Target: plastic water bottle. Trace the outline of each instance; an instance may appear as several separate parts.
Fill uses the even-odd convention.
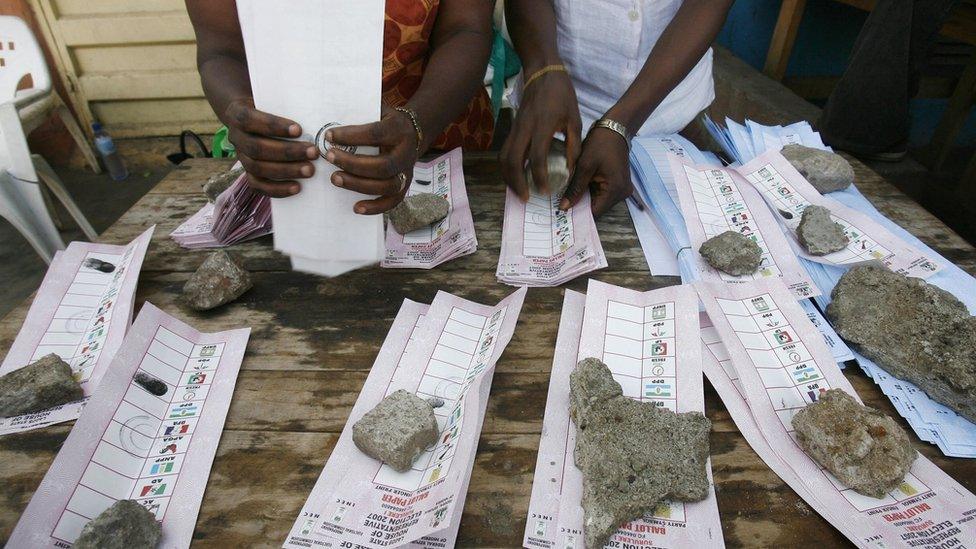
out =
[[[112,179],[116,181],[122,181],[128,177],[128,171],[111,137],[102,127],[100,123],[93,123],[92,128],[94,133],[95,145]]]

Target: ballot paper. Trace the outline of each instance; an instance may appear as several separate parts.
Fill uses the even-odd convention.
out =
[[[182,247],[189,249],[218,248],[261,237],[272,233],[271,214],[271,198],[253,190],[248,186],[248,175],[244,172],[226,190],[219,195],[214,203],[208,203],[169,235]]]
[[[296,121],[303,129],[303,140],[312,141],[323,135],[326,125],[354,125],[374,122],[380,119],[381,97],[382,49],[385,3],[381,0],[291,0],[285,9],[282,3],[262,0],[238,0],[237,5],[254,101],[257,109]],[[333,185],[329,178],[338,169],[320,158],[315,161],[315,175],[301,183],[299,195],[271,200],[276,249],[290,255],[293,269],[329,276],[379,262],[385,255],[382,216],[357,215],[352,211],[356,202],[368,197]],[[375,148],[358,147],[356,154],[375,154]]]
[[[802,496],[814,493],[816,498],[811,504],[818,511],[826,507],[828,520],[853,542],[863,547],[961,546],[976,537],[976,497],[923,456],[918,456],[902,484],[882,498],[864,496],[844,486],[804,452],[796,443],[791,421],[796,412],[819,399],[821,394],[830,388],[840,388],[856,398],[857,394],[837,366],[818,332],[779,280],[760,280],[747,285],[737,286],[703,283],[695,284],[706,310],[729,356],[726,366],[728,378],[738,377],[734,385],[744,398],[759,433],[779,460],[769,464],[775,470],[786,471],[783,481],[804,485],[796,492]],[[729,412],[743,416],[741,408],[732,405]],[[735,417],[737,424],[749,425],[748,418]],[[748,438],[756,440],[758,436],[753,432]],[[763,444],[761,453],[768,453]]]
[[[805,269],[800,266],[792,252],[784,253],[782,249],[783,236],[764,203],[750,192],[749,185],[734,173],[722,168],[717,158],[701,152],[690,142],[678,135],[663,137],[635,138],[631,153],[631,164],[635,187],[646,204],[651,205],[648,209],[661,232],[660,236],[649,233],[641,235],[641,242],[647,256],[647,247],[659,248],[666,247],[674,253],[683,280],[688,283],[702,279],[705,273],[712,272],[711,279],[716,280],[720,275],[708,266],[703,264],[697,251],[706,235],[705,224],[698,215],[699,207],[711,210],[715,207],[730,208],[720,216],[714,216],[710,220],[737,229],[745,225],[740,215],[749,216],[763,241],[761,246],[767,249],[770,241],[779,243],[775,261],[784,265],[785,271],[791,274],[796,290],[810,289],[810,295],[814,296],[820,293]],[[703,203],[699,204],[683,170],[672,171],[672,162],[677,162],[682,166],[696,166],[696,170],[708,172],[719,170],[733,180],[727,185],[719,185],[717,189],[708,184],[701,190]],[[849,360],[852,356],[849,349],[812,304],[803,306],[821,329],[825,339],[839,362]],[[689,219],[697,221],[692,224],[696,237],[695,245],[690,239],[685,216],[680,206],[677,182],[680,176],[685,195],[691,195],[694,199],[686,199]],[[721,277],[728,282],[736,283],[736,277]],[[751,203],[742,200],[743,196],[752,198]],[[639,232],[643,231],[640,225],[636,225]],[[655,266],[649,262],[652,273]]]
[[[677,191],[680,206],[690,240],[690,251],[701,280],[740,284],[763,278],[782,278],[797,298],[807,298],[819,295],[819,290],[801,265],[775,220],[756,191],[733,170],[717,167],[697,166],[671,153],[669,159],[673,181]],[[704,242],[728,231],[741,234],[756,242],[762,253],[759,267],[756,273],[750,275],[734,276],[721,272],[708,264],[699,251]]]
[[[893,271],[909,276],[927,278],[939,270],[939,265],[916,248],[911,246],[865,215],[821,194],[777,151],[768,151],[736,170],[758,190],[783,225],[788,228],[791,236],[796,242],[795,249],[806,259],[835,266],[850,265],[872,261],[881,261]],[[832,219],[841,225],[850,241],[844,250],[821,256],[810,255],[804,251],[795,236],[804,209],[811,205],[821,206],[830,210]]]
[[[30,430],[78,418],[120,346],[131,321],[139,272],[155,227],[151,227],[126,246],[81,242],[72,242],[65,251],[58,253],[48,269],[20,331],[0,367],[0,375],[19,369],[52,352],[70,365],[86,396],[81,400],[32,414],[0,419],[0,435]]]
[[[658,224],[658,219],[642,201],[639,205],[634,198],[629,198],[626,202],[646,261],[652,276],[680,276],[676,255],[667,244],[664,233]],[[637,179],[632,174],[632,180]]]
[[[8,542],[9,547],[67,547],[75,541],[86,524],[120,499],[132,499],[151,511],[163,525],[159,547],[189,547],[199,509],[249,335],[249,328],[210,334],[199,333],[146,302],[91,400],[75,425],[21,517]]]
[[[701,364],[701,345],[698,336],[698,298],[691,286],[675,286],[643,293],[590,280],[586,296],[566,290],[558,336],[523,546],[543,548],[584,548],[584,519],[581,505],[582,474],[574,463],[576,428],[569,415],[570,376],[578,361],[590,357],[599,358],[607,364],[627,397],[656,404],[678,413],[693,411],[704,412]],[[704,548],[725,547],[714,490],[712,485],[705,500],[692,503],[663,501],[653,513],[624,525],[608,540],[607,547],[660,548]],[[706,469],[712,483],[710,462]]]
[[[526,292],[523,287],[491,308],[439,291],[430,307],[405,301],[379,353],[338,442],[283,546],[287,548],[329,547],[453,547],[456,538],[486,407],[494,366],[512,337]],[[437,398],[445,403],[434,410],[441,433],[437,444],[420,456],[408,472],[400,473],[361,452],[352,441],[352,426],[388,395],[402,388],[423,398]]]
[[[396,232],[391,223],[386,224],[386,255],[381,266],[388,268],[418,268],[429,269],[456,258],[473,253],[477,250],[477,241],[464,180],[462,150],[458,148],[429,162],[417,163],[414,169],[412,182],[408,191],[408,196],[424,193],[438,194],[448,200],[450,207],[448,216],[441,221],[403,235]]]
[[[976,457],[976,426],[950,409],[930,399],[926,394],[910,383],[891,377],[881,368],[863,356],[852,353],[861,368],[871,376],[920,438],[937,445],[945,455],[953,457]],[[949,292],[966,304],[971,314],[976,314],[976,279],[933,250],[913,235],[880,213],[860,192],[854,184],[846,189],[829,193],[829,197],[865,215],[939,264],[940,270],[928,278],[928,282]],[[823,150],[830,150],[806,122],[801,121],[787,126],[763,126],[747,120],[745,126],[727,119],[725,129],[706,118],[706,125],[723,147],[740,161],[748,161],[756,156],[756,151],[777,150],[785,144],[796,143]],[[830,301],[830,292],[847,268],[802,260],[812,278],[822,291],[822,296],[815,298],[822,311]],[[837,358],[837,349],[832,347]]]
[[[530,199],[524,203],[511,189],[507,189],[500,256],[496,274],[498,280],[506,284],[521,286],[558,286],[583,274],[606,267],[607,263],[591,210],[589,193],[585,193],[582,199],[568,211],[559,208],[560,196],[556,194],[542,194],[530,189]]]

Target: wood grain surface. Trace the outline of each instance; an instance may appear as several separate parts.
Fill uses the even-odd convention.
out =
[[[364,269],[331,279],[290,272],[287,258],[273,251],[269,236],[233,248],[255,274],[255,287],[235,303],[209,313],[195,313],[180,303],[181,286],[207,252],[181,250],[167,235],[204,203],[201,183],[227,163],[213,160],[190,160],[173,172],[100,238],[106,243],[126,243],[154,223],[157,227],[139,280],[137,307],[148,301],[203,332],[250,326],[251,337],[194,533],[195,547],[280,547],[332,449],[403,298],[429,303],[438,289],[490,305],[514,290],[495,281],[504,194],[497,164],[491,157],[466,157],[465,174],[479,242],[479,252],[430,271]],[[514,336],[497,367],[461,525],[458,547],[517,547],[521,544],[540,434],[563,289],[530,289]],[[845,538],[814,512],[759,459],[739,433],[716,393],[706,381],[706,413],[712,420],[711,457],[725,540],[729,547],[847,547]],[[70,430],[70,423],[0,439],[0,542],[5,541]],[[855,161],[859,187],[881,211],[971,273],[976,273],[976,252],[964,240],[874,174]],[[610,266],[591,277],[641,291],[677,283],[677,278],[650,276],[626,208],[621,203],[597,223]],[[970,490],[976,490],[976,462],[943,458],[936,448],[913,437],[917,448]],[[868,405],[898,415],[873,382],[855,367],[844,372]],[[0,349],[7,352],[31,303],[29,299],[0,322]],[[565,286],[585,291],[585,277]]]

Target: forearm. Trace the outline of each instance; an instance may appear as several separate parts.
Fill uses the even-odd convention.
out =
[[[605,116],[626,125],[631,132],[636,132],[666,97],[692,70],[711,45],[724,23],[733,0],[686,0],[653,48],[640,72],[624,94]]]
[[[203,58],[198,58],[198,67],[205,96],[218,117],[225,124],[229,123],[225,119],[228,105],[237,100],[250,100],[252,96],[249,75],[245,60],[222,54],[213,54]]]
[[[507,23],[509,32],[526,74],[531,74],[545,66],[562,63],[558,52],[555,13],[551,0],[508,0],[505,5]]]
[[[486,67],[491,50],[491,29],[489,24],[486,29],[475,29],[469,28],[457,29],[436,38],[431,45],[431,53],[419,87],[407,104],[416,114],[424,135],[424,142],[420,144],[420,150],[424,152],[443,130],[462,113],[482,86]]]

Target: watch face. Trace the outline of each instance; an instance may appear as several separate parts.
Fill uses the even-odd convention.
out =
[[[335,145],[326,140],[326,133],[330,128],[341,127],[341,124],[336,122],[332,122],[324,125],[317,133],[315,139],[315,143],[319,151],[320,156],[324,159],[329,150],[334,147],[340,150],[354,154],[357,150],[357,146]]]

